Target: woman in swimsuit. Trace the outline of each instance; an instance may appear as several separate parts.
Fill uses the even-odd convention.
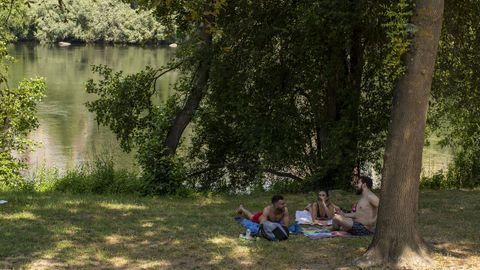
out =
[[[328,190],[320,190],[317,194],[317,200],[311,204],[309,204],[306,208],[311,214],[313,223],[316,224],[326,223],[321,221],[329,220],[333,218],[334,212],[337,206],[330,202],[329,197]]]

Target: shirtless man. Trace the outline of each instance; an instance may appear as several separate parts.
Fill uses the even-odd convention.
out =
[[[259,211],[253,214],[241,205],[240,205],[238,209],[238,213],[244,216],[254,222],[261,224],[266,220],[279,223],[287,227],[289,223],[289,217],[288,208],[286,207],[286,203],[281,195],[274,195],[272,198],[272,204],[264,208],[263,211]]]
[[[340,226],[342,230],[346,231],[354,235],[370,235],[374,233],[375,228],[379,203],[379,198],[371,191],[372,185],[372,179],[366,176],[360,176],[355,186],[358,195],[362,195],[356,206],[356,211],[351,213],[345,213],[339,209],[335,209],[335,213],[333,219],[334,224]]]

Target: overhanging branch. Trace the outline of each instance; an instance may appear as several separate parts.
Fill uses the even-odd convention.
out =
[[[213,164],[211,165],[207,168],[194,172],[188,175],[188,177],[193,177],[199,175],[218,169],[226,167],[229,168],[245,168],[257,170],[261,172],[264,172],[273,174],[278,176],[283,177],[289,178],[298,181],[303,181],[304,179],[291,173],[279,171],[269,168],[262,168],[255,165],[250,164],[246,163],[238,163],[230,164],[223,163],[219,164]]]

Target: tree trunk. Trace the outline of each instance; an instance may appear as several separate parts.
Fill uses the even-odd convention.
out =
[[[379,212],[375,236],[367,252],[355,262],[361,268],[379,265],[411,268],[424,267],[431,263],[429,256],[429,249],[418,232],[417,219],[418,199],[425,125],[433,73],[441,29],[444,0],[415,0],[412,22],[416,30],[409,52],[405,55],[406,72],[397,83],[394,95],[391,119],[384,158]]]
[[[202,99],[205,95],[209,78],[211,62],[212,58],[211,57],[212,35],[207,30],[204,24],[201,29],[201,34],[202,44],[200,48],[200,51],[204,52],[205,56],[200,60],[198,68],[194,75],[192,90],[188,96],[184,106],[176,115],[168,131],[165,143],[169,155],[174,155],[175,153],[181,137],[185,129],[191,121],[195,112],[198,108]]]
[[[4,134],[6,134],[10,128],[10,118],[6,117],[4,117],[0,133],[0,140],[4,138]],[[0,148],[0,153],[6,152],[5,151],[4,147]],[[4,142],[0,141],[0,145],[3,145],[7,142]]]

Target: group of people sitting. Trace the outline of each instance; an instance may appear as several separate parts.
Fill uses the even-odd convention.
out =
[[[332,228],[334,230],[346,231],[353,235],[370,235],[374,233],[375,229],[379,199],[372,191],[372,179],[366,176],[360,176],[354,187],[361,197],[351,210],[347,211],[342,209],[330,201],[328,190],[320,190],[317,194],[317,199],[305,208],[311,215],[312,224],[325,225],[329,225],[326,221],[331,220]],[[272,204],[266,207],[261,211],[254,213],[251,212],[241,205],[240,205],[237,213],[256,223],[261,224],[268,222],[278,223],[288,228],[290,221],[289,212],[284,199],[281,195],[276,195],[272,197]]]

